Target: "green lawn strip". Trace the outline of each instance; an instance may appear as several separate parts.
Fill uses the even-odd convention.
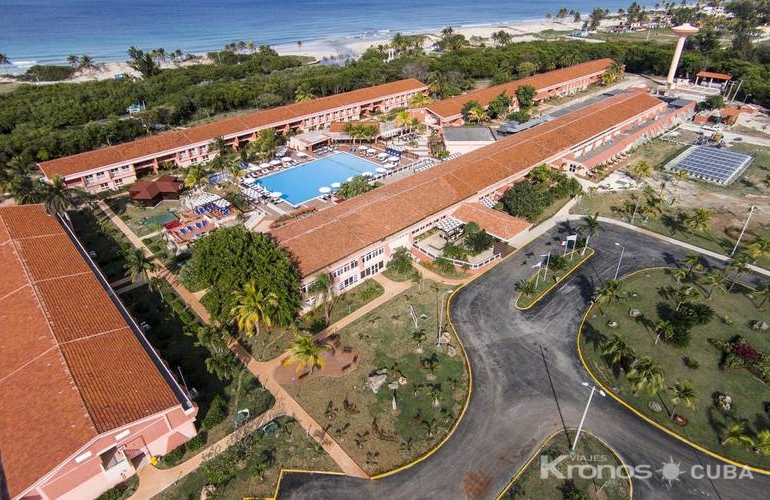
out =
[[[295,469],[338,472],[338,467],[319,445],[310,437],[289,417],[282,417],[275,420],[275,425],[269,424],[262,429],[274,428],[271,432],[254,431],[218,455],[208,459],[198,468],[169,487],[154,498],[161,500],[199,500],[203,487],[214,484],[216,498],[269,498],[273,496],[281,469]]]
[[[416,271],[413,269],[406,273],[398,273],[391,269],[386,268],[382,273],[385,277],[395,282],[403,282],[413,280],[415,275]]]
[[[514,482],[509,485],[499,498],[507,500],[520,499],[561,500],[567,498],[576,498],[611,500],[623,500],[631,498],[630,480],[610,477],[607,467],[602,470],[602,476],[595,479],[585,479],[575,472],[572,478],[561,479],[551,474],[545,479],[541,478],[540,469],[540,456],[547,456],[550,462],[562,455],[570,455],[571,444],[566,435],[562,432],[548,439],[534,459]],[[582,432],[572,459],[568,458],[555,467],[566,477],[568,466],[612,466],[616,470],[624,464],[614,452],[601,441],[587,432]],[[570,492],[579,492],[583,494],[575,493],[569,496]],[[570,435],[574,440],[574,430]]]
[[[417,266],[417,268],[422,267],[431,271],[443,278],[452,279],[462,279],[468,277],[468,272],[464,271],[460,271],[453,265],[451,269],[445,269],[440,266],[433,264],[435,263],[420,262]]]
[[[735,245],[736,239],[729,238],[724,232],[725,228],[719,227],[712,221],[709,230],[705,232],[689,232],[679,218],[685,212],[678,207],[665,209],[661,216],[651,216],[647,218],[637,215],[634,225],[647,230],[724,255],[729,255]],[[629,197],[631,192],[621,192],[596,195],[584,196],[577,205],[573,208],[572,213],[581,214],[593,214],[598,212],[600,215],[628,222],[629,217],[618,210]],[[747,229],[738,251],[746,251],[754,236],[761,234],[770,235],[770,227],[766,225],[760,225],[752,221],[751,226]],[[766,269],[770,269],[770,256],[760,256],[755,264]]]
[[[371,474],[387,471],[416,459],[438,444],[453,425],[463,406],[467,392],[468,377],[458,341],[450,332],[451,350],[446,346],[435,348],[437,325],[437,301],[452,289],[426,280],[423,293],[413,287],[338,332],[342,349],[347,347],[358,354],[359,364],[355,370],[340,378],[316,376],[297,385],[286,384],[287,389],[365,471]],[[383,369],[387,370],[385,382],[375,395],[367,385],[368,376]],[[397,409],[392,408],[394,391],[388,388],[388,384],[399,381],[402,376],[406,382],[395,390]],[[410,304],[414,308],[417,326],[410,312]]]
[[[242,343],[258,361],[267,361],[281,355],[289,349],[294,338],[293,330],[289,328],[274,327],[262,328],[262,333]],[[336,298],[336,302],[331,314],[331,323],[338,321],[383,294],[385,289],[375,280],[369,279],[359,285]],[[299,328],[315,333],[319,332],[325,328],[323,309],[317,308],[301,318]]]
[[[718,454],[739,462],[763,468],[770,468],[770,457],[763,456],[742,445],[721,445],[725,425],[747,418],[749,435],[754,435],[760,430],[770,428],[766,409],[770,401],[770,387],[744,369],[724,369],[719,366],[722,354],[708,339],[728,340],[740,334],[754,349],[770,355],[770,336],[751,329],[750,322],[754,320],[770,321],[769,305],[760,310],[755,306],[757,300],[749,298],[746,290],[739,286],[729,293],[714,292],[713,301],[702,298],[696,301],[714,308],[715,316],[709,324],[692,327],[689,347],[677,348],[661,340],[657,344],[650,324],[655,324],[664,310],[676,306],[673,300],[662,297],[659,292],[664,286],[680,287],[666,270],[648,270],[623,280],[621,292],[626,298],[617,304],[602,306],[603,313],[594,308],[589,314],[580,337],[580,345],[586,362],[591,371],[605,386],[644,415],[670,430]],[[611,368],[601,353],[603,340],[617,333],[621,334],[638,358],[647,354],[663,368],[666,387],[653,397],[644,391],[634,394],[625,375],[617,366]],[[683,380],[691,381],[697,397],[694,411],[680,405],[675,411],[690,421],[685,427],[672,421],[670,413],[672,406],[670,385]],[[732,398],[733,410],[725,413],[716,406],[717,394],[726,394]],[[703,297],[708,295],[709,287],[700,285],[701,278],[695,283],[682,283],[700,289]],[[631,318],[629,312],[632,307],[643,313],[644,322]],[[653,411],[654,401],[662,407],[662,411]],[[608,326],[610,321],[618,322],[616,329]]]
[[[586,251],[585,255],[581,256],[582,248],[565,256],[567,268],[557,270],[550,268],[547,277],[543,277],[543,270],[540,270],[540,280],[536,279],[538,272],[533,273],[532,277],[528,280],[537,284],[533,294],[525,295],[521,292],[517,295],[516,304],[517,309],[528,309],[543,298],[554,288],[563,281],[594,254],[594,249],[589,247]],[[572,260],[569,259],[572,255]]]
[[[532,227],[534,227],[549,219],[555,215],[571,198],[567,197],[557,199],[542,211],[538,217],[532,223]]]

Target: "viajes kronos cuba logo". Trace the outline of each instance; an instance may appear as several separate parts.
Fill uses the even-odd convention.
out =
[[[635,478],[645,480],[656,476],[670,487],[676,481],[681,481],[680,477],[688,475],[694,479],[754,479],[750,469],[730,464],[713,464],[703,465],[697,464],[687,468],[669,457],[668,461],[662,461],[657,466],[649,464],[627,465],[621,465],[617,466],[610,463],[607,455],[592,455],[566,454],[553,458],[542,454],[540,458],[540,478],[545,479],[552,477],[559,479],[602,479],[602,480]]]

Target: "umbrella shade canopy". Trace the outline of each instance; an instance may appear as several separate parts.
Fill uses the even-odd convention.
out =
[[[383,158],[383,159],[388,157],[388,154],[383,152],[378,154],[377,155],[378,158]]]
[[[390,156],[389,158],[388,156],[388,161],[393,162],[397,162],[401,159],[395,156]]]
[[[374,170],[376,170],[376,172],[381,173],[387,172],[388,171],[384,168],[382,167],[378,167]]]
[[[308,156],[306,153],[300,151],[300,152],[295,153],[299,156],[299,157],[304,158]]]
[[[278,160],[272,160],[268,163],[271,165],[279,165],[281,162]]]
[[[389,163],[384,166],[387,168],[394,168],[398,165],[395,163]]]
[[[365,171],[367,172],[363,172],[361,175],[365,177],[369,177],[373,175],[373,173],[371,172]]]
[[[339,182],[335,182],[331,184],[332,189],[333,188],[337,188],[341,187],[341,183]]]
[[[283,193],[281,192],[275,191],[277,192],[272,192],[270,195],[271,198],[275,199],[279,198],[283,196]]]
[[[285,162],[289,162],[292,161],[291,157],[285,156],[281,158],[281,161]]]
[[[377,151],[376,149],[372,148],[368,148],[366,151],[367,153],[372,154],[376,153]]]
[[[318,189],[318,191],[321,193],[326,194],[331,192],[331,188],[327,186],[323,186]]]
[[[263,168],[268,168],[270,165],[270,163],[266,162],[260,164],[259,167],[265,169]]]

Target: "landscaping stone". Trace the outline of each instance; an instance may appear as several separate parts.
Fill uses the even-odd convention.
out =
[[[439,343],[443,345],[449,343],[451,339],[451,337],[449,333],[445,331],[444,331],[440,334],[439,339]]]
[[[402,386],[407,384],[408,382],[406,378],[402,376],[398,378],[398,384]]]
[[[618,322],[613,320],[610,320],[607,324],[608,327],[613,329],[618,327]]]
[[[434,381],[436,380],[436,376],[437,375],[430,373],[426,375],[426,379],[429,381]]]
[[[457,349],[450,345],[447,349],[447,354],[449,357],[453,357],[457,356]]]
[[[631,308],[629,311],[629,316],[632,318],[638,318],[642,316],[643,315],[641,311],[640,310],[635,308]]]
[[[653,400],[649,400],[648,406],[652,411],[656,413],[660,413],[663,409],[661,405],[658,401]]]
[[[376,375],[369,376],[367,380],[367,386],[376,394],[379,390],[382,385],[386,382],[387,378],[387,374],[374,374]]]
[[[767,322],[760,320],[753,320],[751,326],[752,330],[757,331],[764,332],[768,332],[766,331],[770,330],[770,326]]]
[[[389,383],[388,386],[389,389],[394,390],[398,389],[399,385],[398,381],[396,381]]]

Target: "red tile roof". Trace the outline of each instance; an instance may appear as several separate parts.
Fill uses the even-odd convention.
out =
[[[119,163],[125,163],[154,155],[166,151],[180,149],[186,146],[205,141],[209,141],[218,136],[229,136],[241,133],[247,130],[279,125],[291,120],[333,109],[358,103],[364,103],[392,95],[412,91],[421,91],[427,88],[424,84],[414,79],[407,79],[320,98],[305,102],[255,112],[188,128],[164,133],[139,139],[129,142],[39,163],[40,168],[49,180],[54,175],[66,176],[88,171],[96,168]]]
[[[730,80],[732,76],[728,74],[713,72],[705,71],[701,71],[696,74],[696,77],[706,78],[720,80]]]
[[[504,91],[508,96],[514,97],[519,86],[531,85],[539,92],[545,89],[579,78],[588,76],[597,73],[603,73],[614,62],[610,59],[599,59],[520,79],[483,89],[474,90],[461,95],[434,102],[428,105],[426,109],[446,119],[460,114],[464,104],[473,99],[485,107],[496,97]]]
[[[654,97],[639,93],[626,93],[611,97],[489,145],[425,171],[381,187],[340,204],[284,225],[272,231],[277,240],[297,257],[303,276],[308,276],[455,204],[467,199],[494,184],[539,164],[551,157],[663,103]]]
[[[81,448],[94,436],[181,404],[175,394],[60,224],[39,205],[0,207],[0,266],[4,273],[0,285],[0,443],[0,459],[10,495],[18,495]]]
[[[507,241],[529,228],[532,225],[526,220],[511,216],[504,212],[487,207],[478,203],[462,203],[452,214],[452,216],[464,222],[475,222],[484,230],[491,235],[503,240]]]

